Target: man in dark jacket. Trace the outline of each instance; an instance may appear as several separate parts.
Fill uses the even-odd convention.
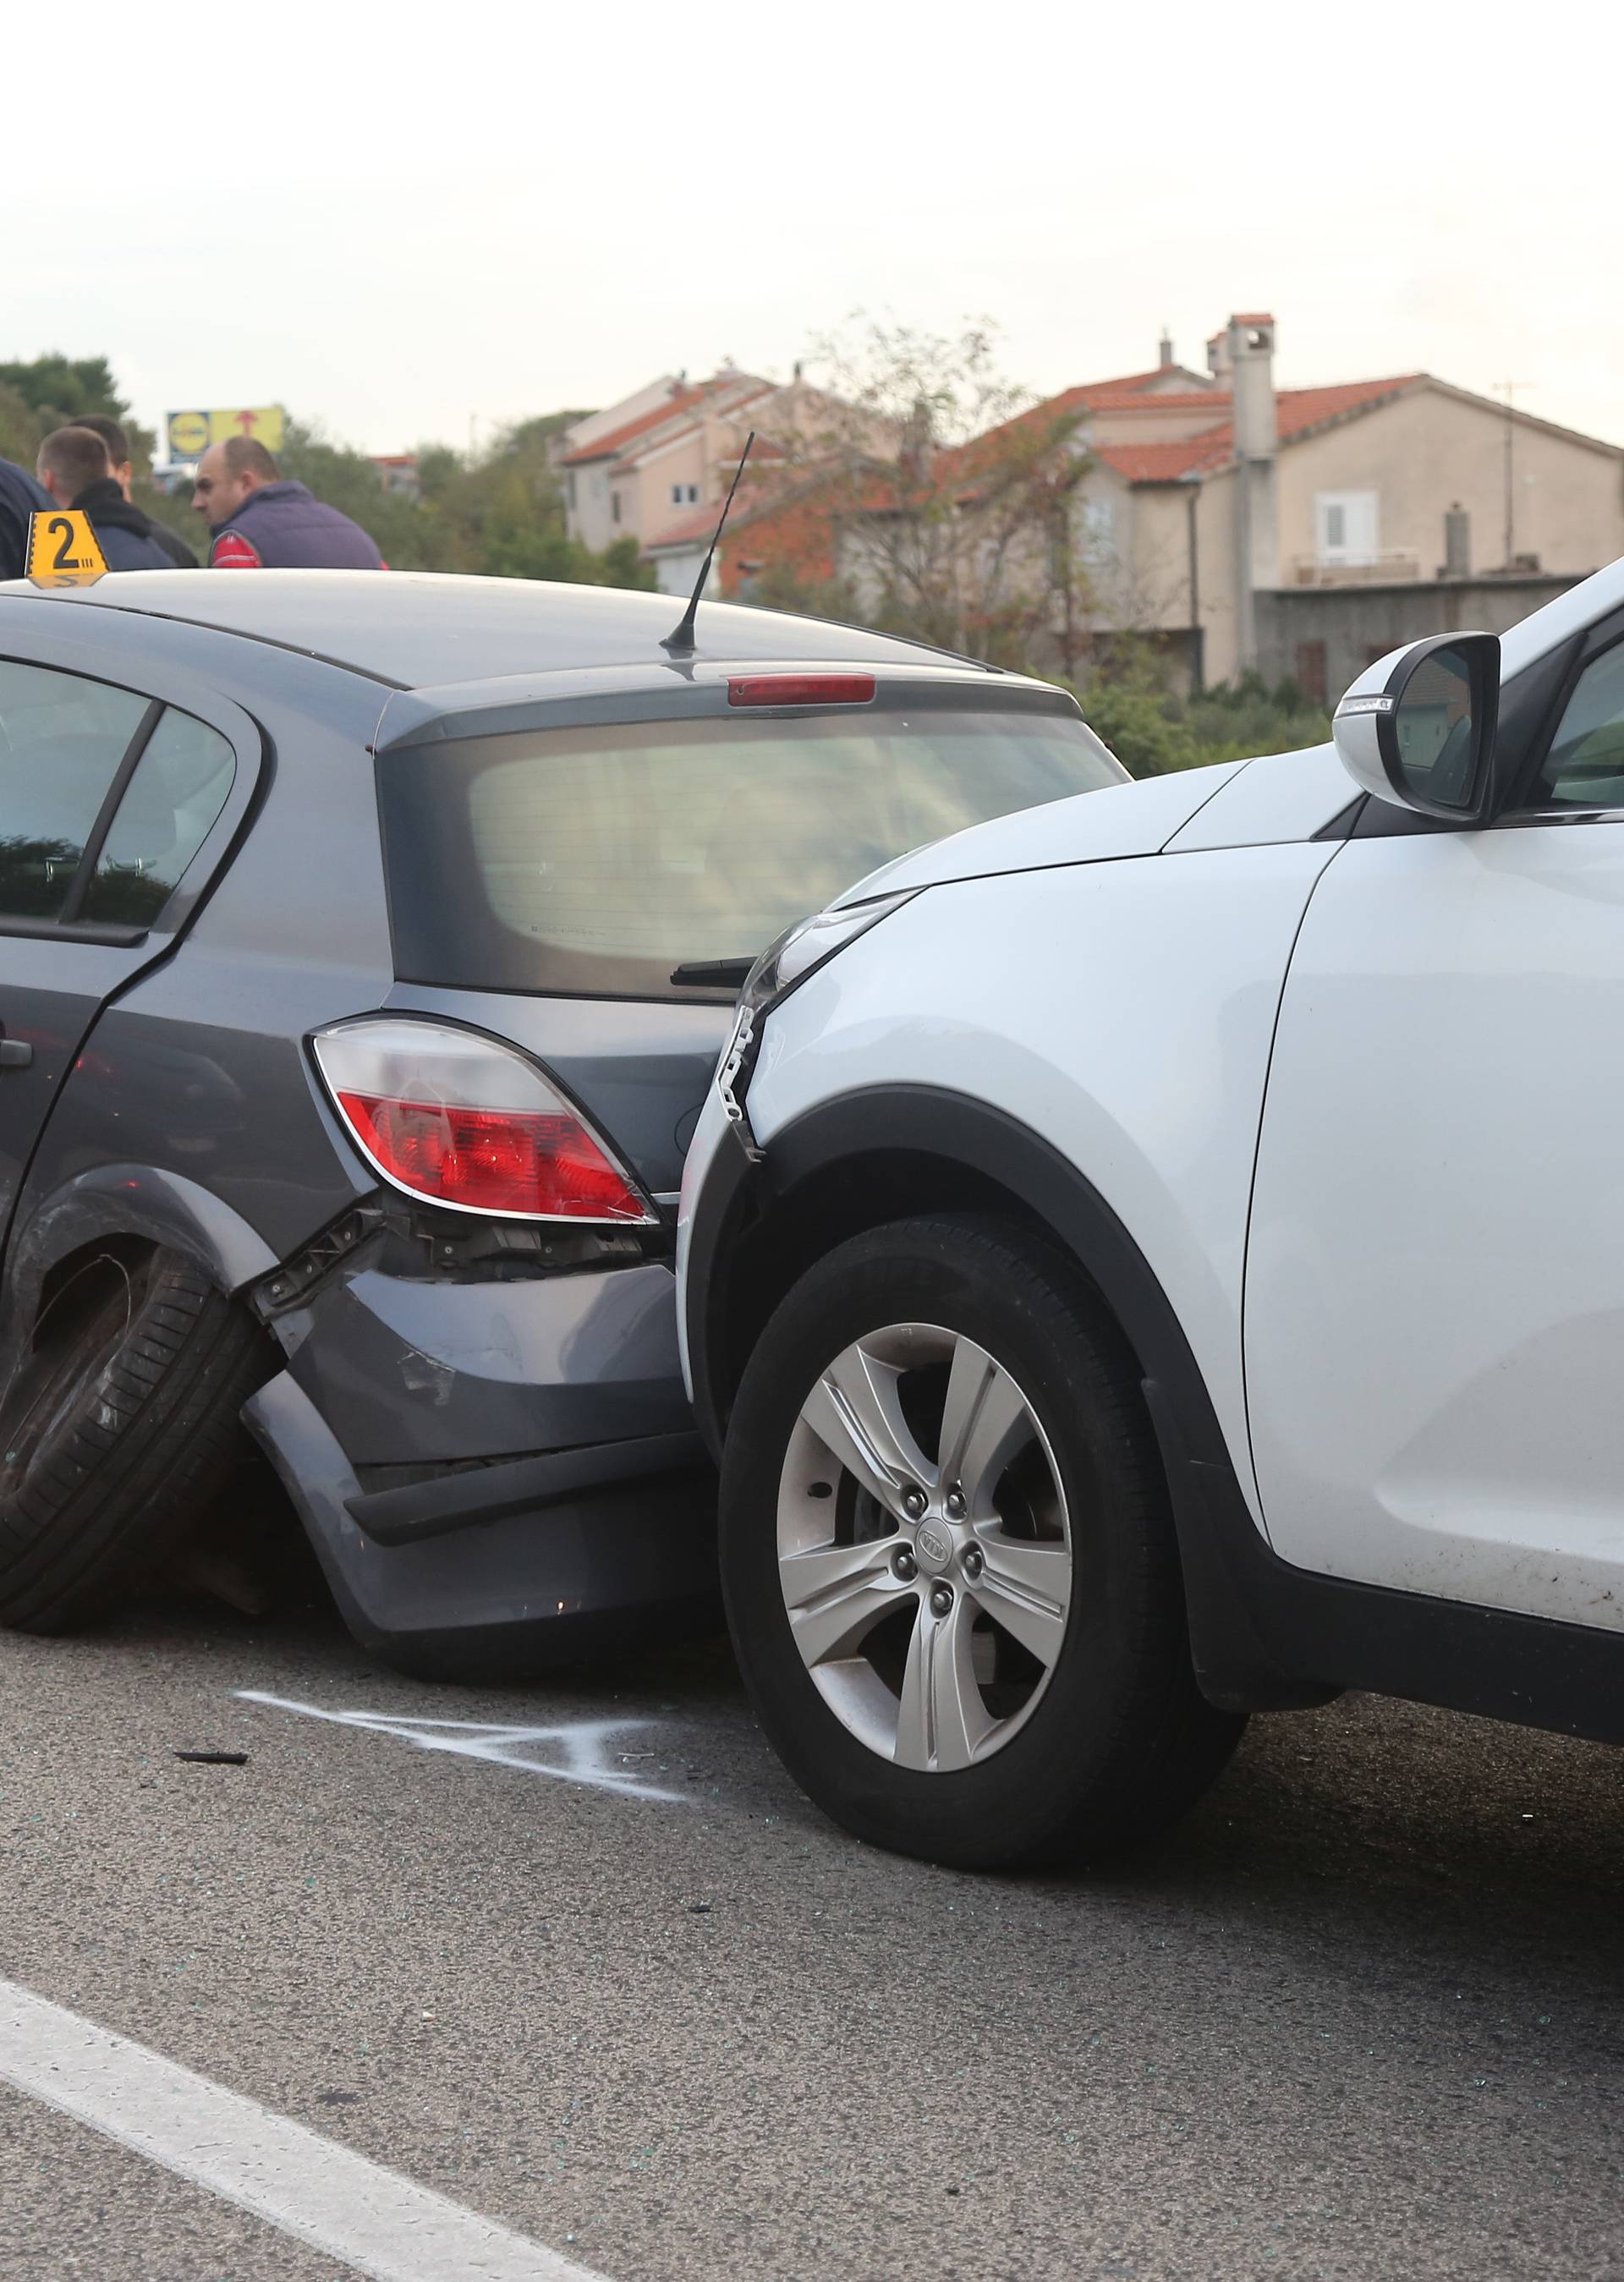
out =
[[[110,571],[173,569],[171,559],[149,535],[149,518],[126,501],[113,474],[107,446],[100,436],[87,427],[69,424],[52,432],[40,446],[36,470],[40,482],[56,505],[85,513]]]
[[[384,569],[377,547],[361,526],[335,508],[317,501],[302,483],[282,480],[275,461],[264,446],[249,437],[234,436],[209,447],[198,463],[192,505],[210,522],[214,533],[208,561],[210,567],[253,568],[268,567]]]
[[[34,513],[49,511],[53,503],[50,497],[23,469],[0,457],[0,579],[19,578],[26,571],[30,520]]]
[[[81,415],[76,423],[100,435],[108,451],[113,478],[119,485],[126,502],[131,504],[133,462],[128,436],[121,424],[105,415]],[[175,532],[136,509],[145,526],[145,534],[167,555],[174,567],[198,568],[196,554]]]

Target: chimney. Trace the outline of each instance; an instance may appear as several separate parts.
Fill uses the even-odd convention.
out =
[[[1229,374],[1229,345],[1227,334],[1221,332],[1211,337],[1206,345],[1208,368],[1220,387],[1227,387]]]
[[[1163,371],[1172,370],[1176,362],[1173,342],[1169,330],[1164,327],[1159,341],[1159,369]]]
[[[1272,369],[1276,323],[1270,314],[1232,315],[1223,338],[1223,369],[1230,385],[1236,470],[1235,559],[1237,661],[1240,671],[1257,667],[1259,661],[1254,594],[1278,587],[1278,415]]]

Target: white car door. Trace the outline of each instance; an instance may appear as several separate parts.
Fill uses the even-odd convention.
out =
[[[1247,1272],[1244,1337],[1248,1418],[1264,1519],[1277,1553],[1309,1571],[1605,1627],[1624,1627],[1624,639],[1585,664],[1561,714],[1530,809],[1488,829],[1351,838],[1327,868],[1309,906],[1286,982],[1263,1111]]]

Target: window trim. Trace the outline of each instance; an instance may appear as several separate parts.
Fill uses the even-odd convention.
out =
[[[166,708],[160,700],[151,699],[115,770],[101,805],[87,835],[76,871],[57,917],[58,925],[72,927],[78,921],[115,815]]]
[[[144,700],[146,709],[119,765],[64,904],[90,885],[85,856],[98,858],[123,791],[165,710],[172,707],[214,730],[230,746],[236,765],[232,786],[217,816],[164,905],[146,928],[99,920],[50,919],[0,912],[0,941],[9,936],[132,949],[155,937],[160,950],[180,935],[214,887],[262,801],[274,772],[274,755],[267,734],[242,707],[185,669],[144,675],[144,687],[87,658],[82,641],[49,640],[0,650],[0,661],[103,684]]]

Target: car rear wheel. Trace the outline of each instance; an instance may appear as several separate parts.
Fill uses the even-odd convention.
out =
[[[1015,1223],[948,1216],[896,1223],[849,1241],[804,1276],[773,1316],[745,1373],[728,1431],[719,1518],[723,1581],[735,1649],[769,1738],[812,1799],[860,1837],[960,1867],[1026,1867],[1101,1851],[1159,1830],[1191,1805],[1221,1769],[1246,1723],[1206,1704],[1193,1680],[1167,1489],[1132,1359],[1087,1283],[1061,1252]]]
[[[110,1246],[82,1258],[49,1294],[27,1350],[0,1401],[0,1624],[43,1634],[69,1631],[101,1614],[125,1580],[161,1563],[200,1520],[239,1452],[239,1409],[266,1374],[262,1332],[185,1257],[161,1248]]]

